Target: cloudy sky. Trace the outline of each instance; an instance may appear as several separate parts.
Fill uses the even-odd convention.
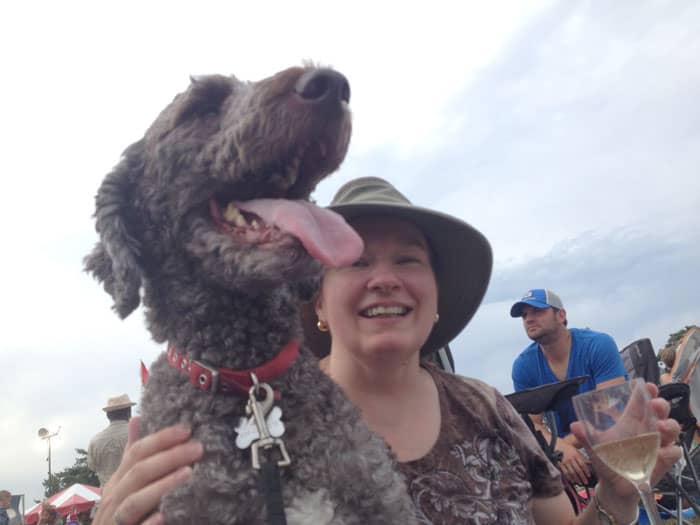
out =
[[[354,133],[350,152],[340,172],[320,184],[314,197],[324,205],[342,183],[361,174],[388,177],[415,202],[460,216],[486,234],[494,248],[495,266],[487,297],[471,324],[453,343],[458,372],[486,380],[506,393],[511,391],[510,363],[527,342],[519,321],[508,317],[509,306],[529,287],[551,287],[565,300],[571,326],[587,326],[610,333],[621,347],[640,337],[649,337],[658,349],[672,331],[700,321],[700,103],[700,4],[694,1],[516,2],[402,3],[399,10],[374,1],[367,10],[361,2],[337,8],[333,2],[283,2],[252,8],[236,2],[159,2],[122,2],[113,6],[87,1],[16,3],[0,12],[0,43],[4,52],[0,95],[4,103],[0,129],[4,163],[0,207],[3,237],[0,366],[0,487],[26,495],[28,503],[42,495],[41,480],[47,476],[46,444],[36,436],[41,426],[60,433],[52,441],[54,472],[72,465],[77,447],[86,448],[91,436],[107,424],[101,408],[109,396],[124,392],[139,400],[139,359],[149,363],[163,350],[149,340],[140,309],[124,322],[111,313],[109,297],[81,269],[81,260],[96,241],[91,215],[96,188],[127,145],[139,139],[160,109],[188,84],[188,75],[218,72],[255,80],[307,59],[331,65],[348,75],[353,90]]]

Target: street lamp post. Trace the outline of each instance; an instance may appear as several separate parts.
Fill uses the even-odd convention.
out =
[[[49,488],[52,487],[52,482],[51,459],[51,438],[57,436],[60,430],[60,425],[56,431],[57,432],[51,433],[47,429],[42,427],[38,431],[38,436],[42,439],[47,441],[48,445],[48,455],[47,459],[48,465],[48,478]]]

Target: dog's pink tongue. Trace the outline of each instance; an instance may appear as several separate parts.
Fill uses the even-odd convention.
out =
[[[325,266],[334,267],[345,266],[354,263],[360,256],[364,248],[362,239],[346,222],[342,216],[330,210],[319,207],[307,201],[276,199],[256,199],[243,202],[235,202],[234,205],[243,210],[256,214],[269,225],[275,225],[280,229],[298,238],[310,255],[322,262]]]

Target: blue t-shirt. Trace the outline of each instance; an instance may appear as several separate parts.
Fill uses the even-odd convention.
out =
[[[578,387],[578,393],[594,390],[599,383],[619,377],[628,377],[614,340],[609,335],[587,329],[571,328],[571,350],[565,379],[586,375],[590,377]],[[512,378],[515,390],[517,391],[560,381],[553,372],[538,343],[532,342],[514,361],[512,369]],[[570,433],[570,423],[577,419],[570,399],[558,406],[555,413],[558,435],[562,437]]]

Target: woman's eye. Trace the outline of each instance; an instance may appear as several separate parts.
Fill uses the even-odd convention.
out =
[[[400,264],[403,264],[418,263],[422,262],[418,257],[408,256],[404,257],[399,258],[397,262]]]
[[[361,258],[352,263],[352,267],[359,268],[367,267],[368,265],[368,261],[365,259]]]

